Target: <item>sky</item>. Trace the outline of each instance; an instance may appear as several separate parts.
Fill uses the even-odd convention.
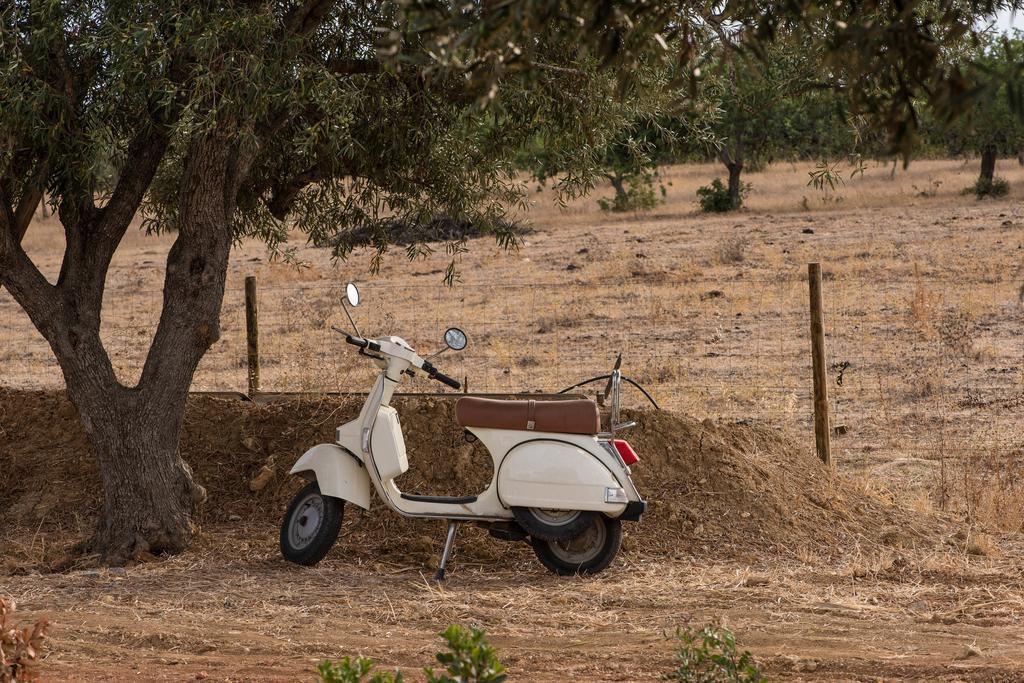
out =
[[[1024,12],[1012,13],[1008,11],[999,12],[996,22],[997,26],[1004,32],[1012,28],[1024,30]]]

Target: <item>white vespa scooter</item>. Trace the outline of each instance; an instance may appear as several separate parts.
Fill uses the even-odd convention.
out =
[[[618,424],[619,370],[612,373],[612,410],[609,432],[601,433],[598,406],[591,400],[539,401],[505,401],[471,397],[460,398],[456,405],[456,422],[482,442],[493,458],[493,479],[487,489],[476,495],[449,497],[414,495],[400,491],[394,480],[408,469],[404,439],[396,409],[389,405],[402,376],[420,373],[458,390],[459,382],[439,372],[429,361],[421,357],[401,338],[390,336],[374,339],[362,338],[346,306],[345,311],[357,335],[346,335],[346,340],[382,369],[357,419],[336,429],[335,444],[321,444],[306,452],[290,470],[310,481],[294,498],[285,515],[280,534],[281,553],[289,561],[310,566],[324,558],[339,534],[345,501],[369,510],[372,487],[388,507],[403,516],[447,520],[448,530],[437,578],[443,580],[459,522],[474,522],[489,529],[491,535],[502,540],[529,541],[540,561],[550,570],[561,575],[597,573],[609,565],[621,547],[621,520],[639,521],[646,508],[630,477],[630,467],[638,458],[627,442],[615,438],[615,432],[635,423]],[[443,336],[448,349],[461,350],[467,346],[466,334],[452,327]],[[350,306],[359,306],[359,291],[350,283],[345,294]]]

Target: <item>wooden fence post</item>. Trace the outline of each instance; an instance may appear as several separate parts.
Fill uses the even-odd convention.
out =
[[[251,398],[259,392],[260,377],[258,330],[258,308],[257,285],[256,276],[246,276],[245,281],[245,298],[248,368],[248,393]]]
[[[814,398],[813,399],[816,449],[819,457],[827,466],[832,466],[828,404],[828,391],[827,387],[822,296],[822,280],[820,263],[809,263],[808,274],[810,293],[810,319]]]

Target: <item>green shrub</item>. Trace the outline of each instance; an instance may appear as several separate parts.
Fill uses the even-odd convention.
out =
[[[997,176],[990,180],[980,177],[974,184],[965,190],[965,194],[969,194],[973,193],[978,199],[982,199],[986,197],[1002,197],[1009,193],[1009,182],[1004,178]]]
[[[373,664],[372,660],[360,657],[353,659],[349,657],[344,657],[338,662],[323,661],[317,668],[318,675],[322,683],[401,683],[403,679],[400,672],[373,672],[367,680],[366,676],[370,674]]]
[[[439,663],[445,666],[445,673],[437,676],[431,668],[426,669],[427,683],[502,683],[507,677],[493,647],[486,643],[483,631],[473,628],[468,631],[457,625],[452,625],[441,634],[445,640],[450,651],[437,653],[436,657]]]
[[[750,183],[741,183],[739,196],[734,206],[726,184],[719,178],[715,178],[709,186],[702,186],[696,191],[702,211],[707,212],[725,212],[740,208],[744,199],[749,193],[751,187]]]
[[[749,651],[737,652],[734,635],[728,630],[718,625],[709,625],[699,630],[687,629],[677,631],[676,636],[681,644],[676,656],[677,669],[663,676],[663,680],[678,681],[689,683],[755,683],[765,680]]]
[[[431,667],[425,669],[427,683],[502,683],[506,678],[503,666],[498,659],[495,650],[486,641],[483,632],[474,628],[467,630],[457,625],[452,625],[441,634],[446,642],[449,651],[436,653],[437,662],[445,666],[445,671],[438,675]],[[356,658],[344,657],[337,663],[326,661],[319,665],[317,672],[322,683],[401,683],[403,679],[400,672],[372,672],[373,664],[372,660],[360,657]]]

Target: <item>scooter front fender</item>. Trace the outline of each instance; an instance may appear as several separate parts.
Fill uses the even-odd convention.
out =
[[[364,466],[356,457],[346,450],[334,444],[320,444],[307,451],[295,464],[290,471],[291,474],[300,474],[309,479],[316,479],[322,494],[343,499],[368,510],[370,506],[370,498],[371,484],[369,476]]]

